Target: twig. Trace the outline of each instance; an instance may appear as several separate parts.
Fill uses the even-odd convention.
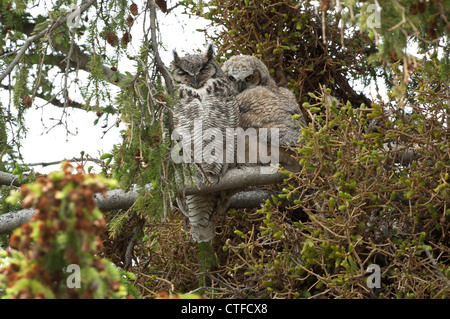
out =
[[[56,96],[60,93],[55,94],[54,96],[47,100],[47,97],[42,93],[36,93],[35,96],[47,101],[48,102],[41,106],[42,107],[46,106],[47,104],[51,104],[57,107],[61,107],[61,108],[65,107],[65,106],[65,102],[61,102],[60,100],[56,99]],[[84,107],[84,105],[78,102],[69,99],[68,103],[66,107],[70,107],[76,109],[84,110],[87,111]]]
[[[158,277],[155,275],[150,276],[144,273],[141,273],[139,274],[149,278],[153,280],[157,280],[162,281],[166,283],[170,286],[170,288],[169,292],[171,293],[175,291],[175,290],[174,286],[172,282],[164,278]]]
[[[75,157],[71,159],[66,159],[49,162],[42,162],[34,163],[22,164],[25,166],[41,166],[45,167],[47,166],[59,164],[65,161],[75,161],[79,162],[84,161],[88,161],[93,162],[100,165],[104,163],[103,162],[102,160],[89,157],[90,158],[75,158]]]
[[[11,73],[15,66],[19,62],[21,58],[25,53],[28,48],[33,42],[41,37],[43,37],[47,32],[47,30],[42,31],[42,32],[27,39],[12,62],[10,64],[5,71],[5,72],[0,75],[0,83],[2,82],[5,77]]]
[[[32,43],[41,38],[52,33],[56,29],[63,25],[63,24],[67,22],[70,13],[59,19],[49,27],[35,35],[28,38],[27,39],[21,48],[12,62],[8,66],[4,72],[0,76],[0,84],[4,78],[10,74],[14,68],[19,62],[25,53],[27,49],[31,46]],[[88,9],[92,5],[97,1],[95,0],[90,0],[80,6],[80,14]]]
[[[448,287],[450,287],[450,283],[449,281],[442,272],[439,268],[439,267],[436,261],[429,250],[430,249],[425,249],[426,254],[432,263],[433,267],[434,265],[435,270],[438,275],[444,282]]]
[[[74,34],[75,30],[71,28],[69,32],[71,36],[71,42],[68,55],[67,54],[66,61],[66,66],[64,76],[64,87],[63,94],[65,102],[64,103],[64,111],[69,106],[68,87],[67,83],[68,81],[70,64],[71,58],[73,51],[75,38]]]
[[[171,76],[168,70],[165,66],[159,54],[157,37],[156,18],[156,5],[154,0],[152,0],[147,2],[150,9],[150,18],[151,40],[151,44],[157,68],[163,77],[169,94],[172,96],[174,95],[174,84]]]
[[[242,298],[247,298],[247,296],[238,289],[233,287],[226,282],[219,279],[208,272],[205,272],[206,276],[210,278],[211,280],[215,281],[231,290]]]
[[[322,10],[322,32],[323,42],[325,46],[327,46],[326,37],[326,15],[325,10]]]
[[[0,59],[4,59],[12,55],[16,54],[19,50],[15,50],[13,51],[7,52],[4,54],[0,56]]]
[[[406,11],[404,7],[397,2],[399,1],[396,1],[396,4],[401,8],[402,12],[402,19],[399,23],[392,27],[387,30],[390,32],[401,26],[402,24],[406,23],[405,11]]]

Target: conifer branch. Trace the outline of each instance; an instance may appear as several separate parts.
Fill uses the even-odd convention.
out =
[[[261,174],[261,166],[244,167],[231,169],[216,184],[208,185],[200,182],[193,186],[187,184],[177,190],[178,195],[190,195],[216,192],[226,190],[242,190],[256,186],[280,184],[287,176],[279,172],[271,174]],[[104,199],[100,194],[95,195],[95,201],[99,209],[103,212],[120,209],[127,209],[132,206],[139,196],[139,190],[136,189],[126,192],[120,189],[116,189],[108,192]],[[268,199],[273,195],[277,196],[278,194],[262,190],[253,190],[251,191],[242,191],[235,194],[231,197],[231,201],[230,208],[252,208],[257,207]],[[33,214],[28,210],[20,210],[20,211],[8,213],[0,216],[0,234],[9,232],[21,225],[16,219],[16,214],[18,220],[24,223],[28,221]],[[420,157],[417,151],[396,146],[386,146],[387,150],[395,154],[394,161],[403,165],[407,164]],[[18,176],[8,173],[0,172],[0,185],[14,186],[16,187],[20,186]]]
[[[53,31],[61,26],[66,23],[70,15],[69,13],[56,21],[48,28],[34,35],[29,37],[18,52],[13,60],[8,66],[4,72],[0,76],[0,84],[5,77],[9,75],[24,55],[29,47],[30,47],[32,43],[45,36],[49,36]],[[80,6],[80,13],[85,11],[97,1],[95,0],[89,0]]]
[[[238,168],[227,171],[226,175],[222,177],[219,183],[209,186],[201,184],[192,187],[187,185],[177,191],[180,193],[189,194],[193,194],[215,192],[220,190],[241,189],[252,186],[275,184],[283,181],[286,176],[280,173],[270,174],[260,174],[261,166]],[[135,202],[140,194],[138,189],[131,190],[127,192],[120,189],[116,189],[108,191],[106,197],[99,194],[94,195],[94,199],[99,209],[104,212],[114,210],[130,208]],[[230,208],[250,208],[257,207],[267,199],[271,197],[272,193],[265,191],[251,190],[253,191],[237,193],[231,197],[231,201]],[[28,221],[30,217],[34,214],[34,210],[27,209],[0,215],[0,234],[8,233]],[[0,184],[7,185],[13,182],[15,186],[20,186],[16,179],[12,180],[16,175],[0,172]]]
[[[149,7],[150,11],[150,21],[151,41],[151,45],[155,60],[157,69],[160,72],[164,79],[168,93],[172,96],[174,95],[174,84],[171,76],[168,70],[165,66],[159,54],[157,37],[156,16],[156,3],[152,0],[147,3]]]

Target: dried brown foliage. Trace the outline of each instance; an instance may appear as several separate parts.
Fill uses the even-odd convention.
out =
[[[349,82],[350,76],[354,78],[367,72],[368,68],[362,61],[366,60],[368,48],[373,45],[372,40],[364,33],[354,33],[341,39],[341,29],[339,25],[339,15],[327,15],[326,38],[324,42],[322,19],[314,10],[312,6],[304,6],[293,1],[237,1],[228,0],[209,3],[209,12],[204,15],[215,24],[222,26],[211,38],[217,42],[218,56],[222,55],[226,58],[236,54],[245,54],[254,55],[261,59],[266,64],[279,85],[288,86],[296,93],[300,101],[304,101],[307,97],[307,93],[315,91],[320,85],[324,85],[332,90],[332,95],[339,97],[345,101],[349,100],[354,106],[363,103],[370,106],[370,100],[355,91]]]
[[[6,298],[19,299],[68,299],[121,298],[125,296],[117,269],[109,267],[110,262],[95,255],[102,247],[100,235],[106,228],[105,220],[95,204],[93,197],[95,193],[105,194],[108,188],[106,183],[92,174],[84,174],[84,168],[81,164],[76,167],[77,174],[73,174],[74,167],[66,161],[61,172],[52,172],[49,177],[39,176],[34,184],[23,184],[19,190],[24,208],[35,208],[36,214],[31,217],[30,222],[24,224],[10,236],[10,249],[6,251],[10,263],[0,268],[0,287]],[[71,272],[64,270],[70,266],[77,266],[82,272],[79,286],[69,286]]]
[[[138,265],[129,269],[138,274],[137,285],[146,298],[155,298],[163,291],[172,294],[193,292],[208,298],[447,298],[450,291],[449,280],[450,250],[448,246],[449,215],[448,200],[448,171],[449,151],[442,139],[447,134],[441,122],[445,117],[432,116],[439,106],[430,104],[411,122],[408,116],[391,121],[397,113],[388,104],[381,108],[354,110],[343,105],[329,106],[326,115],[314,110],[314,104],[306,108],[314,122],[304,130],[304,146],[297,149],[304,168],[300,173],[289,173],[283,189],[284,197],[294,201],[294,205],[285,206],[283,200],[266,204],[261,209],[230,211],[225,218],[216,215],[217,234],[213,247],[220,264],[209,271],[203,269],[197,258],[197,248],[184,232],[181,214],[172,214],[167,222],[147,223],[145,246],[136,249]],[[404,153],[386,147],[400,141],[420,153],[419,158],[404,160],[401,165],[397,159]],[[370,287],[367,280],[371,273],[366,270],[375,263],[381,270],[380,287]],[[367,125],[374,118],[382,124],[367,132]]]
[[[374,50],[374,44],[365,32],[344,32],[339,26],[340,16],[332,10],[330,1],[320,1],[324,13],[316,14],[312,6],[298,1],[226,1],[209,2],[208,10],[203,11],[191,1],[184,1],[191,12],[196,10],[221,28],[211,37],[216,43],[220,60],[235,54],[255,55],[265,62],[278,84],[287,86],[297,94],[299,102],[306,102],[302,110],[311,123],[303,129],[303,137],[297,148],[298,159],[303,168],[300,172],[288,172],[281,197],[294,202],[288,206],[283,199],[266,203],[261,209],[230,211],[225,218],[216,215],[217,235],[213,245],[219,264],[208,272],[199,264],[197,246],[186,237],[182,216],[175,211],[165,222],[147,222],[143,245],[135,248],[135,264],[129,268],[138,275],[136,283],[145,298],[158,297],[162,291],[172,294],[192,292],[211,298],[448,298],[450,271],[449,225],[450,155],[449,144],[448,77],[438,75],[446,66],[436,58],[426,61],[405,58],[401,67],[398,56],[392,56],[388,78],[392,87],[387,102],[372,101],[352,88],[351,79],[362,78],[377,71],[366,59]],[[368,267],[375,263],[381,270],[380,287],[370,287]],[[326,106],[322,102],[329,93],[342,102]],[[121,255],[127,245],[121,244]]]

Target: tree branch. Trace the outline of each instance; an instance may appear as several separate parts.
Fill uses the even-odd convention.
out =
[[[232,189],[244,189],[248,187],[275,184],[282,182],[287,176],[280,173],[268,174],[261,174],[261,169],[264,169],[268,167],[254,166],[250,167],[244,166],[246,167],[230,169],[223,177],[221,177],[218,183],[210,185],[205,184],[200,182],[193,186],[186,185],[178,190],[178,195],[193,195],[203,193],[209,193]]]
[[[56,29],[63,25],[67,20],[70,15],[70,12],[63,17],[59,19],[46,29],[28,38],[27,39],[13,60],[8,66],[4,72],[0,76],[0,84],[5,77],[11,73],[14,68],[18,63],[32,43],[41,38],[52,33]],[[89,0],[80,6],[80,13],[85,11],[97,1],[95,0]]]
[[[70,67],[83,70],[90,73],[90,71],[87,66],[91,59],[90,55],[85,53],[75,42],[72,47],[72,52],[70,52],[70,47],[66,47],[63,43],[52,42],[52,45],[55,50],[61,52],[61,55],[49,55],[45,56],[45,64],[57,66],[64,72],[67,64],[65,62],[68,57]],[[117,71],[112,71],[109,66],[102,65],[102,73],[110,84],[117,85],[117,80],[125,79],[125,75]],[[21,26],[23,27],[17,30],[29,36],[26,43],[28,46],[34,41],[30,41],[30,39],[36,40],[32,34],[36,25],[32,23],[27,23]],[[12,52],[7,53],[8,56],[24,49],[24,46],[22,48]],[[0,12],[0,23],[4,20]],[[66,23],[70,13],[64,18]],[[53,26],[48,29],[53,28],[52,31],[57,28],[57,26]],[[44,37],[47,30],[42,31]],[[63,20],[58,26],[62,25],[64,22]],[[84,12],[83,7],[81,7],[81,12]],[[93,5],[88,3],[85,5]],[[21,51],[21,55],[25,54]],[[33,58],[29,60],[33,62]]]
[[[27,166],[44,166],[42,167],[53,165],[60,164],[64,162],[64,161],[68,161],[85,162],[85,161],[90,162],[97,163],[95,164],[102,165],[104,162],[102,160],[94,158],[89,157],[87,158],[75,158],[75,157],[71,159],[66,159],[49,162],[48,162],[26,163],[22,165]]]
[[[24,209],[19,211],[8,213],[1,215],[0,216],[0,234],[6,234],[11,232],[15,229],[19,227],[23,224],[29,222],[30,218],[37,212],[33,209]]]
[[[56,99],[56,96],[54,96],[50,98],[44,94],[40,93],[36,93],[35,96],[40,98],[44,100],[48,103],[57,107],[61,107],[61,108],[65,107],[65,103],[60,101],[61,100]],[[84,105],[78,102],[71,100],[70,102],[69,100],[67,107],[73,108],[87,111],[86,110],[84,107]]]
[[[22,183],[19,182],[19,176],[8,173],[2,172],[0,170],[0,185],[4,185],[9,186],[19,187]]]
[[[19,182],[19,175],[15,175],[13,174],[0,171],[0,185],[19,187],[21,185],[27,183],[27,178],[29,174],[27,173],[22,175],[22,180],[23,181]],[[46,166],[60,164],[65,161],[70,161],[85,162],[83,161],[93,162],[99,165],[103,165],[103,161],[101,160],[89,157],[87,158],[75,158],[70,159],[65,159],[56,161],[48,162],[28,163],[22,165],[27,166],[41,166],[45,167]]]
[[[250,167],[244,166],[245,167],[231,169],[222,177],[218,183],[210,185],[206,185],[203,183],[198,183],[194,186],[186,185],[177,190],[177,196],[191,195],[202,193],[209,193],[227,190],[232,190],[245,189],[249,187],[276,184],[283,182],[287,176],[279,172],[271,174],[261,174],[261,169],[267,169],[267,167],[255,166]],[[133,190],[126,192],[120,189],[107,191],[107,196],[103,198],[100,194],[96,194],[94,199],[99,209],[104,212],[113,210],[130,208],[138,198],[139,194],[138,190]],[[243,191],[233,195],[231,198],[230,208],[235,208],[237,209],[258,207],[273,195],[277,196],[280,194],[259,189],[253,190]],[[20,210],[22,211],[8,213],[0,216],[0,234],[11,232],[13,229],[28,221],[33,214],[30,210]],[[395,162],[399,162],[404,165],[406,161],[411,161],[419,156],[414,150],[402,149],[398,147],[390,148],[391,153],[395,153],[393,158]],[[18,176],[11,174],[0,172],[0,185],[19,186]],[[284,205],[293,203],[283,201]],[[293,171],[290,167],[286,169]]]
[[[200,184],[193,187],[187,186],[179,190],[179,194],[193,194],[209,192],[215,192],[220,190],[235,189],[241,189],[250,186],[267,185],[282,182],[285,177],[282,173],[268,174],[260,174],[261,167],[256,166],[254,167],[248,167],[232,169],[221,179],[219,183],[209,186]],[[133,190],[126,192],[120,189],[116,189],[107,192],[106,198],[98,194],[94,195],[94,199],[99,209],[104,212],[114,210],[130,208],[138,198],[139,194],[139,190]],[[260,190],[253,190],[245,192],[237,193],[231,197],[231,201],[230,208],[250,208],[257,207],[271,197],[272,193]],[[29,218],[34,214],[34,210],[22,210],[0,215],[0,234],[8,233],[22,224],[29,221]],[[20,186],[15,175],[0,172],[0,184],[9,185]]]
[[[139,191],[133,190],[128,192],[118,189],[114,190],[108,191],[106,197],[104,197],[100,194],[94,195],[94,199],[98,208],[103,212],[122,209],[125,210],[130,208],[136,201],[139,195]],[[233,195],[230,200],[230,204],[229,208],[239,209],[260,207],[260,205],[265,203],[268,198],[270,200],[272,195],[276,197],[280,194],[261,189],[252,190],[241,192]],[[29,221],[32,216],[37,212],[33,209],[25,209],[0,215],[0,234],[6,234],[11,232],[25,223]],[[285,205],[292,204],[291,202],[286,202]]]
[[[156,3],[152,0],[147,2],[150,10],[150,21],[151,41],[151,45],[156,63],[157,69],[160,72],[164,79],[168,93],[172,96],[174,96],[174,84],[171,76],[168,70],[165,66],[159,54],[157,37],[156,18]]]
[[[59,107],[63,108],[65,105],[65,103],[60,101],[55,97],[58,95],[53,95],[53,98],[48,95],[43,93],[36,93],[35,96],[46,101],[48,103],[46,104],[51,104],[57,107]],[[68,103],[67,107],[87,111],[83,104],[80,103],[72,100]],[[0,84],[0,89],[11,90],[13,89],[13,86],[9,85]]]
[[[71,62],[70,65],[77,68],[85,71],[90,72],[88,68],[88,64],[91,59],[91,56],[83,52],[78,45],[74,43],[71,54],[69,58]],[[118,71],[112,71],[110,67],[102,65],[102,73],[110,84],[117,85],[117,82],[124,78],[126,76]],[[54,48],[65,55],[69,55],[70,49],[61,43],[54,43]],[[60,56],[54,56],[54,59],[61,59],[60,63],[54,65],[60,67],[63,71],[65,66],[59,65],[61,63],[65,60],[66,57]]]

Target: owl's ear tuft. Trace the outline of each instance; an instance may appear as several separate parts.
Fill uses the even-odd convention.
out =
[[[179,56],[175,49],[172,52],[174,60],[173,59],[173,64],[177,66],[179,66],[181,63],[180,57]]]
[[[214,57],[214,48],[212,43],[210,44],[209,44],[207,49],[204,55],[205,59],[207,60],[207,62],[211,61]]]

